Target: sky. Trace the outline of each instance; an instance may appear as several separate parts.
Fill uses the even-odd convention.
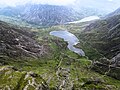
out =
[[[114,10],[120,7],[120,0],[0,0],[0,6],[15,6],[20,4],[33,3],[45,4],[56,5],[72,5],[80,7],[89,7],[98,8],[105,9],[109,11]]]
[[[14,6],[18,4],[32,3],[37,3],[44,4],[48,4],[52,5],[50,4],[55,5],[68,5],[74,3],[75,0],[0,0],[0,5],[5,5]]]
[[[109,11],[113,11],[119,8],[120,8],[120,0],[77,0],[75,4],[78,6],[85,7],[83,6],[88,7],[89,7],[93,8],[106,10]]]

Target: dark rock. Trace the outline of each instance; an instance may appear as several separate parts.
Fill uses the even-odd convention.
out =
[[[82,34],[84,35],[80,36],[84,39],[82,40],[85,41],[90,44],[90,48],[92,46],[97,51],[102,55],[104,56],[101,56],[106,58],[101,58],[100,60],[99,56],[97,59],[95,58],[96,61],[95,62],[92,69],[98,72],[103,74],[108,75],[115,78],[120,80],[119,76],[120,70],[120,9],[116,10],[118,11],[113,12],[111,16],[106,16],[106,17],[92,23],[88,26],[86,28]],[[82,37],[83,36],[85,37]]]
[[[97,62],[95,62],[92,68],[94,71],[99,72],[97,73],[105,74],[105,72],[109,71],[109,66],[103,63]]]
[[[115,67],[120,67],[120,52],[119,54],[111,59],[111,62],[114,64],[111,64]]]
[[[1,41],[0,46],[0,53],[4,54],[5,55],[13,58],[16,57],[33,57],[35,58],[40,57],[47,54],[47,48],[44,47],[44,45],[41,45],[38,43],[37,42],[34,38],[35,36],[31,31],[26,29],[27,28],[20,28],[12,26],[11,26],[8,24],[4,22],[0,21],[0,43]]]
[[[107,61],[107,63],[103,61],[103,62],[101,61],[98,62],[98,61],[94,63],[92,69],[97,72],[101,73],[102,74],[108,75],[116,79],[120,80],[120,77],[119,76],[120,76],[120,54],[117,55],[117,56],[114,57],[111,60],[109,60],[108,59],[104,61]],[[108,60],[108,61],[107,60]]]

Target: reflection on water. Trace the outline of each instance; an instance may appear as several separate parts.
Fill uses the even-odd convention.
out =
[[[50,34],[51,35],[64,39],[64,41],[67,41],[68,42],[68,46],[66,47],[70,48],[68,49],[82,56],[85,56],[85,54],[83,50],[75,47],[73,46],[79,43],[79,42],[78,38],[73,34],[67,31],[51,31]]]

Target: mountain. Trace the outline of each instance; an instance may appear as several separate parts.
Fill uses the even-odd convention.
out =
[[[2,90],[6,89],[17,90],[65,90],[77,90],[81,89],[86,90],[119,90],[120,86],[120,81],[117,80],[109,77],[108,76],[104,76],[95,72],[94,72],[90,69],[91,63],[91,61],[84,57],[81,57],[68,49],[67,47],[67,43],[62,40],[62,39],[51,36],[49,34],[50,31],[57,30],[59,29],[59,26],[55,26],[47,28],[37,29],[39,31],[37,32],[38,38],[37,36],[36,38],[36,33],[34,33],[29,29],[11,25],[1,21],[0,24],[0,42],[1,40],[0,49],[0,53],[1,51],[0,58],[0,89]],[[49,51],[47,46],[48,44],[51,49]],[[51,53],[50,55],[46,55],[46,52]],[[38,57],[39,55],[39,58],[30,58],[33,57]],[[28,58],[22,58],[24,57],[30,57]],[[36,42],[35,37],[37,40]]]
[[[28,23],[40,25],[44,26],[48,26],[60,24],[63,24],[70,21],[78,20],[80,17],[81,19],[81,17],[78,12],[74,10],[71,8],[69,8],[65,6],[48,5],[44,5],[38,4],[32,5],[28,4],[24,6],[11,7],[7,7],[2,9],[0,9],[0,14],[3,15],[9,16],[16,17],[28,22]]]
[[[51,26],[55,25],[64,24],[68,22],[76,21],[86,17],[91,16],[97,15],[99,16],[104,15],[103,12],[93,8],[87,8],[83,7],[79,9],[74,8],[74,6],[70,7],[68,6],[64,6],[50,5],[34,4],[25,4],[27,5],[12,7],[8,7],[0,9],[0,15],[2,15],[9,16],[13,18],[14,17],[25,21],[26,22],[31,23],[29,24],[34,24],[42,26]]]
[[[108,17],[104,19],[95,20],[87,22],[79,22],[61,25],[56,24],[62,24],[70,20],[78,19],[85,16],[84,14],[80,14],[73,10],[67,7],[62,6],[46,5],[24,5],[26,6],[15,7],[13,8],[1,9],[0,22],[0,90],[120,90],[120,42],[120,25],[119,18],[120,20],[120,15],[116,15],[112,17]],[[75,35],[79,39],[80,43],[74,46],[77,48],[80,48],[85,51],[86,56],[83,57],[69,50],[67,46],[68,44],[63,39],[50,35],[50,31],[58,31],[60,30],[66,30]],[[40,25],[49,26],[51,27],[39,27]],[[87,18],[87,21],[91,19],[91,18]],[[31,22],[33,24],[27,24]],[[78,16],[76,19],[76,14]]]
[[[38,43],[37,42],[34,38],[36,37],[35,33],[30,31],[30,30],[26,28],[16,27],[18,26],[13,26],[4,22],[0,21],[0,55],[7,56],[15,58],[16,57],[31,57],[35,58],[40,57],[43,55],[45,55],[45,53],[44,53],[47,49],[44,48],[44,45],[41,45]]]
[[[119,43],[120,37],[119,39],[120,33],[120,28],[119,30],[120,26],[119,18],[120,20],[120,15],[116,15],[118,16],[115,16],[108,18],[104,20],[95,21],[97,22],[91,24],[87,27],[85,31],[88,32],[90,32],[91,36],[92,34],[91,39],[92,37],[91,42],[93,42],[94,45],[95,43],[95,47],[98,47],[98,50],[107,57],[110,58],[111,58],[119,53],[120,49],[120,41]]]
[[[118,8],[118,9],[111,13],[106,16],[107,17],[111,17],[116,15],[120,15],[120,8]]]
[[[94,62],[93,70],[94,70],[103,74],[106,73],[106,75],[107,75],[111,76],[120,80],[119,76],[120,74],[119,75],[120,69],[120,54],[119,56],[120,52],[120,14],[116,15],[116,13],[113,13],[114,15],[110,17],[107,17],[101,20],[96,21],[87,26],[85,30],[80,34],[80,38],[84,41],[88,43],[89,43],[90,48],[91,47],[96,49],[95,50],[102,54],[103,56],[104,57],[95,59],[95,64]]]
[[[10,16],[14,16],[18,14],[14,9],[15,8],[9,7],[5,7],[4,9],[2,8],[0,9],[0,13],[1,15]]]
[[[28,7],[23,11],[21,16],[23,20],[25,20],[30,23],[41,25],[46,26],[52,25],[63,24],[67,22],[77,20],[79,17],[80,19],[79,13],[70,8],[64,7],[66,6],[62,6],[46,5],[32,5]]]
[[[73,10],[74,9],[80,13],[83,17],[83,18],[91,16],[96,16],[103,17],[109,13],[107,12],[105,12],[106,10],[105,11],[97,8],[93,7],[82,6],[78,5],[79,6],[73,6]]]
[[[5,7],[0,9],[0,15],[3,15],[13,17],[19,17],[22,11],[24,10],[25,6],[20,6],[12,7],[8,6],[10,7]]]

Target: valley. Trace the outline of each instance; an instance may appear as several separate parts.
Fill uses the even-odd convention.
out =
[[[120,90],[120,41],[120,24],[119,20],[120,16],[117,9],[117,15],[109,16],[111,17],[98,18],[91,20],[87,21],[83,21],[84,16],[81,16],[80,14],[65,7],[60,6],[48,5],[32,5],[24,9],[22,13],[20,8],[16,8],[18,11],[17,14],[15,9],[10,7],[10,13],[7,12],[8,8],[4,10],[4,9],[0,10],[0,70],[0,90]],[[11,13],[11,10],[15,11]],[[73,23],[67,23],[71,21]],[[21,7],[22,9],[25,7]],[[53,10],[54,12],[50,11]]]

